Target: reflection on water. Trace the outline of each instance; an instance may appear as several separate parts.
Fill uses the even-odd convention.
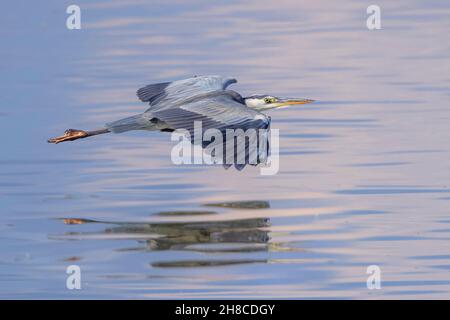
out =
[[[136,240],[140,246],[115,249],[119,251],[138,251],[167,250],[183,250],[210,253],[241,253],[257,251],[266,251],[269,247],[268,227],[270,226],[268,218],[261,218],[221,221],[162,223],[121,223],[102,221],[96,221],[87,219],[65,218],[63,223],[80,225],[90,223],[95,223],[108,226],[102,230],[90,232],[70,232],[60,236],[50,236],[54,239],[78,240],[89,239],[105,239],[114,240],[127,238]],[[201,260],[178,260],[173,261],[153,262],[152,267],[183,267],[206,266],[220,266],[228,264],[236,264],[262,262],[267,262],[263,259],[253,259]]]
[[[222,221],[198,222],[164,223],[119,223],[81,219],[68,218],[63,220],[67,224],[74,224],[97,223],[109,225],[113,225],[113,227],[109,227],[100,232],[71,232],[65,235],[66,238],[73,238],[80,239],[87,238],[91,239],[97,236],[101,239],[105,235],[110,239],[115,239],[115,235],[121,238],[129,236],[130,238],[135,239],[141,243],[145,242],[145,246],[135,250],[186,250],[211,251],[208,247],[198,246],[204,244],[247,244],[241,248],[224,246],[216,247],[213,251],[221,252],[232,251],[241,251],[264,250],[269,239],[267,231],[259,229],[269,227],[268,218],[261,218],[240,220]],[[264,246],[258,246],[258,244],[264,244]]]
[[[196,2],[79,0],[83,21],[81,30],[67,30],[64,23],[67,4],[63,1],[43,1],[27,19],[17,19],[27,10],[19,0],[1,5],[8,14],[1,18],[0,83],[1,87],[0,132],[3,137],[0,164],[0,298],[415,298],[450,298],[449,198],[450,110],[447,105],[450,89],[449,3],[442,1],[377,1],[382,10],[382,30],[370,31],[365,27],[366,4],[356,0],[342,2],[289,0],[277,2],[267,0]],[[307,96],[318,101],[310,106],[269,112],[273,129],[280,129],[280,172],[272,177],[260,176],[258,168],[247,168],[242,172],[207,166],[175,166],[170,160],[171,143],[169,135],[150,132],[135,132],[94,138],[58,146],[46,144],[46,138],[69,127],[92,128],[147,109],[135,96],[136,89],[150,83],[183,78],[198,74],[217,74],[236,77],[239,82],[232,88],[242,94],[266,93],[281,96]],[[66,269],[69,264],[78,264],[82,271],[82,291],[65,290]],[[382,290],[366,290],[367,266],[375,264],[382,269]]]
[[[269,202],[265,201],[234,201],[236,202],[231,202],[213,203],[205,204],[205,206],[217,207],[230,208],[252,209],[257,209],[270,208],[270,206]]]
[[[178,261],[160,262],[152,263],[152,267],[162,267],[166,268],[175,267],[199,267],[206,266],[204,267],[221,266],[241,264],[254,263],[262,262],[263,264],[267,260],[210,260],[206,261],[202,260],[200,261]]]
[[[198,210],[200,211],[162,211],[157,213],[157,215],[162,216],[181,216],[185,215],[189,216],[194,215],[203,215],[216,214],[216,212],[212,211],[202,211]]]

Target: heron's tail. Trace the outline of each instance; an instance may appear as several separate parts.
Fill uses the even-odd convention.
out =
[[[139,114],[134,116],[129,117],[105,124],[105,127],[112,132],[116,133],[120,133],[133,130],[143,130],[148,128],[149,126],[149,120],[144,117],[143,114]]]

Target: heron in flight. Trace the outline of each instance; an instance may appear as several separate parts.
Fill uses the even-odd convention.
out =
[[[180,129],[188,130],[192,135],[194,132],[194,121],[201,121],[203,130],[211,129],[217,129],[223,132],[227,129],[268,129],[270,125],[270,117],[261,112],[264,111],[294,105],[304,104],[314,102],[310,99],[282,98],[270,95],[254,95],[243,97],[235,91],[227,90],[228,85],[238,82],[235,78],[218,76],[197,76],[192,78],[170,82],[151,84],[139,89],[136,94],[141,101],[149,103],[150,107],[143,113],[105,124],[101,129],[87,131],[83,130],[69,129],[61,136],[49,139],[48,142],[57,144],[61,142],[70,141],[97,135],[109,133],[120,133],[133,130],[142,130],[170,132]]]

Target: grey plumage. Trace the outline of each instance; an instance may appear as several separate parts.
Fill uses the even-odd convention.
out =
[[[150,106],[144,113],[106,124],[107,129],[116,133],[132,130],[160,130],[169,131],[179,129],[185,129],[190,132],[193,143],[195,121],[201,121],[203,133],[209,129],[216,129],[220,131],[225,139],[227,129],[240,129],[244,131],[251,129],[268,131],[270,127],[270,117],[263,114],[246,106],[243,98],[237,93],[226,89],[230,84],[238,82],[233,78],[227,78],[219,76],[200,76],[183,80],[149,85],[139,89],[136,94],[141,101],[148,102]],[[235,138],[235,151],[232,155],[226,154],[225,147],[227,141],[223,141],[224,150],[223,157],[224,166],[229,167],[230,160],[237,169],[242,169],[247,164],[256,165],[266,160],[268,151],[268,134],[263,135],[266,152],[258,154],[256,162],[251,161],[251,155],[255,155],[255,150],[250,150],[255,138],[259,142],[260,136],[241,139],[238,134]],[[242,147],[241,143],[245,143],[245,160],[244,164],[238,164],[236,150]],[[201,146],[205,148],[211,146],[211,142],[204,142]]]
[[[109,123],[105,125],[107,129],[115,133],[120,133],[129,131],[134,130],[145,130],[149,127],[149,123],[148,119],[145,119],[142,114],[137,114],[139,115],[136,115],[125,118]]]
[[[153,109],[153,110],[170,105],[175,105],[183,101],[201,94],[203,94],[219,90],[225,90],[230,85],[237,82],[237,80],[231,77],[211,76],[201,76],[167,83],[152,84],[142,88],[137,91],[137,95],[140,100],[144,102],[149,102],[151,107],[146,111]]]
[[[166,83],[161,83],[148,85],[145,87],[141,88],[137,91],[137,95],[139,99],[143,102],[149,102],[150,104],[154,102],[154,100],[161,96],[165,93],[164,89],[171,83],[169,82],[164,82]]]

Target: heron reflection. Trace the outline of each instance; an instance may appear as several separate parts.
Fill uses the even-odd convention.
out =
[[[124,252],[151,252],[168,250],[177,251],[223,254],[228,253],[247,253],[268,251],[276,248],[277,244],[270,243],[270,218],[261,217],[242,219],[212,220],[218,213],[213,208],[249,210],[262,210],[270,208],[269,201],[252,200],[246,201],[219,202],[203,204],[209,210],[185,211],[162,211],[152,215],[163,219],[168,217],[172,218],[176,217],[184,221],[138,222],[120,222],[75,218],[62,218],[63,222],[68,225],[73,225],[77,228],[83,228],[83,225],[90,225],[84,229],[92,230],[94,225],[102,226],[96,231],[90,231],[68,232],[59,236],[52,236],[53,239],[76,240],[98,239],[111,240],[136,240],[138,245],[131,247],[119,248],[115,251]],[[191,267],[216,266],[249,263],[266,263],[268,259],[232,259],[230,255],[221,255],[227,257],[226,259],[201,259],[158,261],[151,263],[152,267]],[[205,220],[198,220],[201,215],[205,216]],[[190,217],[196,221],[186,221]]]
[[[139,242],[145,245],[142,247],[132,248],[127,250],[183,250],[213,252],[234,252],[257,251],[266,250],[269,239],[268,232],[265,228],[269,227],[269,218],[255,218],[253,219],[221,221],[169,223],[153,223],[127,224],[105,229],[104,232],[110,234],[130,234],[139,235],[154,234],[155,238],[143,239]]]
[[[181,250],[216,253],[225,252],[242,252],[267,251],[269,243],[269,232],[270,222],[269,218],[257,218],[233,220],[185,222],[157,222],[153,223],[121,222],[115,222],[73,218],[65,218],[63,223],[72,225],[95,224],[107,225],[107,227],[99,231],[81,232],[70,232],[55,238],[62,239],[132,239],[138,242],[139,246],[117,249],[121,251],[144,251],[167,250]]]

